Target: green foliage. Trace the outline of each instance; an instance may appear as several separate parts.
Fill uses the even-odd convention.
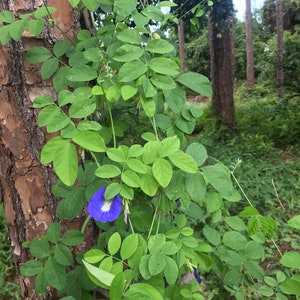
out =
[[[58,222],[52,223],[44,236],[25,243],[33,257],[20,268],[23,276],[35,276],[35,289],[39,295],[45,294],[49,285],[67,299],[89,299],[99,286],[106,291],[111,299],[203,299],[217,294],[240,299],[243,294],[251,297],[256,293],[266,297],[285,294],[298,295],[298,276],[274,275],[261,267],[267,255],[267,249],[262,245],[276,237],[279,221],[259,212],[248,198],[237,179],[237,164],[230,168],[208,157],[205,144],[212,148],[208,138],[188,144],[186,136],[193,133],[197,120],[203,113],[200,109],[185,104],[186,88],[210,97],[211,89],[208,78],[195,72],[179,73],[179,60],[174,56],[173,45],[150,32],[150,22],[166,22],[170,15],[165,16],[157,5],[151,4],[140,8],[136,0],[84,0],[79,4],[91,11],[101,12],[101,24],[95,37],[86,30],[79,31],[73,43],[60,41],[50,50],[42,46],[27,50],[27,59],[32,63],[42,63],[41,74],[43,79],[52,78],[58,97],[57,102],[46,95],[39,95],[34,101],[34,108],[39,109],[38,125],[57,135],[46,143],[41,152],[41,163],[53,164],[58,180],[52,191],[55,196],[61,198],[57,208]],[[73,257],[72,248],[80,248],[89,218],[84,224],[81,231],[73,230],[62,232],[60,222],[64,219],[74,220],[84,209],[86,204],[100,187],[106,187],[104,195],[105,205],[119,194],[122,198],[123,216],[111,224],[95,223],[102,230],[96,246]],[[33,28],[49,11],[41,7],[35,13],[21,17],[16,22],[10,12],[1,12],[0,17],[5,22],[0,29],[0,41],[5,44],[11,39],[19,39],[26,27]],[[284,268],[299,267],[291,264],[300,256],[295,251],[289,251],[279,261]],[[249,147],[261,140],[259,135],[253,139],[241,135],[248,143],[242,147]],[[199,272],[207,275],[207,290],[202,291]],[[261,154],[274,145],[270,141],[262,146]],[[290,225],[298,228],[298,217],[289,220]],[[138,26],[132,28],[127,25],[133,20]],[[173,2],[166,1],[159,5],[172,6]],[[79,1],[69,0],[72,6],[77,6]],[[226,144],[237,145],[236,141],[232,140]],[[228,135],[220,139],[228,142]],[[234,215],[229,214],[229,207],[234,211]],[[199,6],[194,12],[201,14]],[[102,206],[101,211],[109,208]]]

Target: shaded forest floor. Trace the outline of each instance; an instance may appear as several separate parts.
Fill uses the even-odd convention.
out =
[[[276,220],[281,230],[276,237],[278,245],[283,253],[292,248],[299,251],[300,234],[291,230],[286,224],[289,219],[300,211],[300,111],[299,98],[295,97],[288,101],[278,101],[273,93],[261,92],[258,88],[251,91],[236,91],[236,117],[238,133],[233,135],[224,128],[216,130],[214,117],[209,99],[198,96],[190,96],[188,104],[203,109],[204,115],[198,120],[195,132],[191,139],[199,141],[204,144],[210,156],[222,162],[230,168],[235,167],[239,158],[240,162],[234,174],[247,195],[255,206],[259,207],[260,211]],[[0,299],[11,299],[18,300],[18,286],[15,282],[14,275],[12,257],[7,237],[7,230],[4,218],[3,205],[0,206]],[[274,248],[270,245],[268,254],[270,258],[264,261],[264,269],[272,268],[272,260],[276,259],[277,254]],[[240,205],[247,205],[246,201]]]

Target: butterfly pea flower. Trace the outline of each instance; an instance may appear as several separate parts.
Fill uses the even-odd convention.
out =
[[[104,196],[105,195],[106,187],[102,187],[104,188],[101,188],[92,196],[88,205],[88,211],[89,215],[97,221],[105,223],[106,222],[112,222],[116,220],[119,216],[121,214],[122,208],[122,200],[120,196],[121,195],[117,195],[112,199],[107,200]]]
[[[198,283],[201,283],[201,278],[199,273],[198,272],[197,268],[194,266],[193,267],[193,274],[195,278]]]

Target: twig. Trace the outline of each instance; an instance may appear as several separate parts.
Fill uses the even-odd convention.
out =
[[[272,179],[272,183],[275,193],[277,199],[281,207],[285,210],[285,209],[279,197],[275,184],[273,178]]]

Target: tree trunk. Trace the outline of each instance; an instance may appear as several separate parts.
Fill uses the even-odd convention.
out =
[[[278,61],[277,68],[277,95],[279,99],[282,99],[284,95],[284,81],[283,60],[283,4],[282,0],[277,0],[276,3],[276,17],[277,37],[277,57]]]
[[[55,98],[55,94],[50,81],[42,81],[37,67],[29,64],[25,59],[25,51],[34,46],[51,46],[56,39],[61,39],[62,35],[60,31],[47,25],[42,37],[36,38],[25,32],[21,40],[17,42],[11,41],[6,47],[0,46],[0,83],[1,87],[0,98],[0,189],[3,194],[7,223],[9,228],[9,236],[13,250],[16,275],[20,278],[21,299],[40,299],[34,292],[33,282],[29,278],[25,278],[20,275],[20,267],[29,257],[28,250],[22,247],[22,243],[44,234],[50,224],[55,218],[57,200],[51,194],[51,187],[56,179],[50,166],[41,166],[39,162],[39,153],[48,136],[37,127],[37,112],[32,108],[33,99],[40,94],[48,94]],[[76,23],[77,16],[70,6],[67,0],[48,0],[48,5],[56,7],[57,11],[53,17],[62,30],[73,36],[78,29]],[[31,0],[16,1],[8,0],[2,0],[0,4],[0,10],[6,9],[16,14],[32,12],[37,6],[43,5],[43,1]]]
[[[210,36],[211,76],[213,92],[212,101],[214,112],[218,119],[217,122],[217,126],[222,125],[227,126],[230,130],[234,131],[236,126],[235,121],[234,100],[233,96],[234,86],[234,47],[232,30],[233,22],[233,15],[232,17],[233,7],[232,0],[215,0],[209,18]],[[226,8],[226,12],[224,14],[224,8]]]
[[[178,33],[179,51],[179,55],[181,60],[181,64],[180,68],[182,74],[183,73],[187,70],[186,69],[185,51],[184,46],[185,42],[184,41],[184,22],[182,19],[179,21],[178,28]]]
[[[246,0],[246,37],[247,67],[247,86],[248,88],[252,88],[255,84],[254,69],[254,61],[253,44],[252,23],[251,2],[251,0]]]

